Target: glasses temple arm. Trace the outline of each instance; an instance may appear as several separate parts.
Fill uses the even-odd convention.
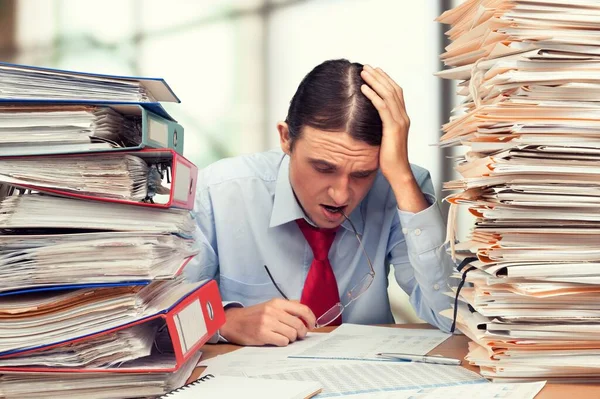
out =
[[[371,272],[372,276],[373,275],[375,274],[373,266],[369,257],[367,254],[359,234],[358,233],[356,228],[353,223],[350,219],[344,212],[340,210],[340,212],[342,215],[351,226],[360,245],[360,247],[364,254],[369,265]]]

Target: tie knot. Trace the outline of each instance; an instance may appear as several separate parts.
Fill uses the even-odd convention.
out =
[[[321,261],[328,259],[328,254],[334,240],[337,229],[323,229],[312,226],[304,219],[297,219],[296,221],[299,227],[312,250],[314,258]]]

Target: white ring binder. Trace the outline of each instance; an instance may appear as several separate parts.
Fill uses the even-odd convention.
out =
[[[184,391],[191,387],[201,384],[201,383],[211,379],[215,376],[211,374],[208,374],[192,382],[161,396],[157,399],[170,398],[176,395],[176,394]]]

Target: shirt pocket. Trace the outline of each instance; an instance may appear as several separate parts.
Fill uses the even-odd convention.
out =
[[[239,302],[246,307],[262,303],[274,298],[283,298],[271,281],[257,284],[244,282],[220,275],[220,291],[223,301],[234,301]]]

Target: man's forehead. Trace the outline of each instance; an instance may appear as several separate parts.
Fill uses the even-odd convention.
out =
[[[334,169],[343,169],[352,172],[363,172],[376,171],[379,166],[379,159],[378,154],[366,154],[358,155],[342,154],[325,148],[320,150],[307,152],[304,155],[305,160],[317,167],[322,167]]]
[[[325,150],[330,149],[334,151],[364,153],[377,153],[380,147],[372,145],[360,140],[357,140],[348,133],[344,131],[326,131],[315,129],[307,126],[297,141],[301,142],[303,141],[306,146]]]
[[[355,141],[348,132],[342,130],[338,131],[331,131],[318,129],[310,126],[304,126],[301,131],[300,139],[304,138],[308,141],[313,140],[317,140],[321,139],[330,140],[340,141],[342,140]]]

